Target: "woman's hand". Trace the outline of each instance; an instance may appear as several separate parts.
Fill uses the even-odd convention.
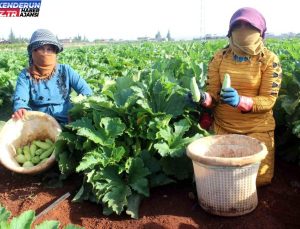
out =
[[[16,120],[22,119],[27,111],[27,110],[22,108],[20,109],[15,112],[14,113],[12,116],[13,119]]]
[[[226,88],[222,89],[221,98],[222,101],[227,104],[233,107],[237,107],[238,106],[240,101],[240,97],[238,93],[234,88],[230,87],[228,88]]]
[[[193,104],[200,104],[200,105],[205,101],[206,95],[205,93],[200,90],[200,100],[198,101],[194,101],[193,97],[191,92],[188,92],[186,96],[189,103],[191,104],[195,103]]]

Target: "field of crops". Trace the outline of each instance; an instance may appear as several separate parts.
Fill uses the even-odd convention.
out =
[[[197,125],[202,108],[188,102],[186,95],[189,90],[189,81],[192,76],[196,76],[198,84],[204,91],[208,63],[215,52],[226,45],[226,40],[216,40],[214,41],[116,44],[67,48],[59,56],[59,62],[68,64],[87,80],[94,92],[94,96],[89,98],[73,97],[74,106],[70,113],[72,122],[66,126],[56,145],[57,151],[61,152],[57,158],[61,181],[67,180],[74,172],[83,176],[74,200],[88,200],[102,204],[103,215],[120,214],[124,213],[133,218],[139,218],[139,207],[143,199],[149,198],[151,190],[160,186],[172,184],[192,179],[193,173],[190,160],[185,156],[185,147],[194,139],[209,134]],[[283,80],[279,98],[274,109],[277,126],[276,133],[277,149],[285,149],[278,151],[279,159],[300,166],[300,39],[292,40],[267,40],[266,45],[280,57],[283,73]],[[0,121],[7,121],[11,114],[11,98],[19,72],[28,64],[26,47],[0,46]]]

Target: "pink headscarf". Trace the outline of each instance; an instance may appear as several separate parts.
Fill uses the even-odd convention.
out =
[[[241,8],[235,12],[232,16],[230,20],[230,24],[229,29],[227,36],[230,37],[231,35],[231,31],[234,24],[238,21],[244,21],[250,23],[251,25],[259,30],[262,38],[266,37],[265,36],[265,33],[267,29],[266,27],[266,23],[265,19],[262,14],[255,9],[253,8],[247,7],[243,7],[245,8]]]

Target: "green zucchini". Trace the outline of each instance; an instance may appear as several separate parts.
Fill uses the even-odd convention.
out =
[[[35,152],[36,157],[37,156],[42,154],[45,150],[40,148],[41,149],[37,149]]]
[[[31,158],[30,149],[28,145],[26,145],[25,147],[24,145],[23,151],[24,155],[26,159],[26,160],[30,161]]]
[[[51,147],[53,144],[47,143],[48,142],[43,142],[38,140],[34,140],[36,141],[33,141],[33,145],[34,144],[38,147],[43,149],[47,149]]]
[[[22,154],[23,150],[23,148],[21,146],[19,149],[18,147],[16,151],[17,153],[18,154]]]
[[[23,165],[21,166],[23,167],[27,167],[25,168],[32,167],[34,166],[32,162],[30,161],[25,161]]]
[[[231,87],[231,79],[229,74],[227,73],[224,74],[224,79],[222,85],[222,89],[223,89]],[[222,90],[221,91],[221,96],[222,94]]]
[[[40,160],[42,160],[49,157],[53,152],[54,150],[54,144],[52,147],[46,150],[39,156],[40,158]]]
[[[23,154],[20,154],[15,157],[15,158],[18,163],[23,164],[26,160],[27,162],[27,160]]]
[[[190,81],[190,89],[192,94],[192,98],[194,102],[199,102],[201,98],[200,90],[199,89],[196,81],[196,77],[192,77]]]
[[[31,158],[31,162],[34,164],[38,164],[40,161],[40,157],[38,156],[33,156],[35,157]]]
[[[35,144],[31,144],[30,147],[30,153],[31,157],[34,157],[35,155],[36,149],[37,151],[37,146]]]
[[[53,144],[53,140],[52,142],[51,139],[47,138],[46,140],[45,138],[45,142],[51,145]]]

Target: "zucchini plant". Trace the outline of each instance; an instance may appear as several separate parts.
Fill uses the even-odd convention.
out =
[[[0,204],[0,228],[3,229],[33,229],[32,225],[35,219],[35,212],[31,210],[29,210],[22,212],[19,216],[13,217],[10,220],[11,216],[11,212],[9,211],[4,207]],[[47,220],[45,221],[44,221],[40,224],[35,226],[34,229],[49,229],[49,228],[53,229],[57,229],[61,228],[59,222],[57,221],[51,220]],[[62,228],[67,229],[83,229],[83,227],[76,226],[71,224],[69,224],[66,226]]]

